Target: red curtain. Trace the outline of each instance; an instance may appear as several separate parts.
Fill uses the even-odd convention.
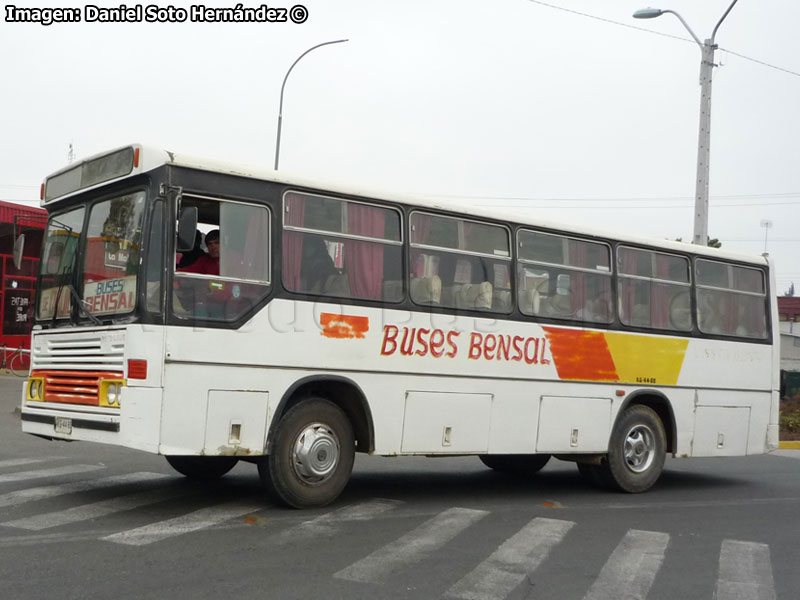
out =
[[[292,290],[300,290],[300,284],[303,238],[300,232],[283,230],[282,274],[283,282],[285,287]],[[289,193],[285,198],[285,204],[284,225],[299,226],[304,225],[305,199],[297,195]]]
[[[432,220],[430,216],[419,213],[414,213],[411,218],[411,223],[410,242],[413,244],[420,244],[424,245],[429,243],[430,232]],[[412,277],[420,278],[425,276],[425,269],[423,251],[411,248],[411,273]]]
[[[651,326],[661,328],[670,328],[669,317],[670,291],[674,291],[676,287],[660,283],[652,282],[650,292],[650,316]],[[661,279],[665,280],[669,279],[669,267],[670,257],[659,255],[655,255],[655,273],[653,274],[656,279]]]
[[[582,272],[571,272],[570,277],[571,307],[573,313],[586,308],[587,292],[587,274]],[[583,268],[587,267],[587,257],[588,259],[587,245],[579,241],[573,240],[569,240],[569,261],[570,265]]]
[[[356,297],[378,299],[382,297],[382,292],[384,257],[384,246],[379,243],[346,240],[343,251],[351,294]],[[348,232],[357,235],[382,239],[385,234],[385,211],[379,208],[356,204],[349,204],[347,208]]]
[[[621,289],[620,293],[622,320],[628,324],[632,324],[632,314],[635,302],[636,289],[635,288],[636,280],[625,278],[620,278],[620,285]],[[637,255],[633,252],[623,249],[619,251],[622,258],[621,272],[628,274],[637,274]]]

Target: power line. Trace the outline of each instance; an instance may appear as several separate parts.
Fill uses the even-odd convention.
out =
[[[693,39],[681,37],[676,35],[669,34],[656,31],[642,27],[605,18],[590,14],[547,3],[540,0],[528,0],[529,2],[565,12],[604,22],[631,29],[645,32],[685,42],[696,43]]]
[[[565,12],[626,28],[640,31],[689,43],[696,44],[695,40],[675,35],[663,33],[658,31],[613,20],[551,4],[540,0],[528,0],[529,2]],[[724,48],[719,49],[743,59],[795,76],[800,77],[800,73],[789,70]]]
[[[602,210],[613,209],[637,210],[644,209],[671,209],[694,208],[693,204],[651,205],[581,205],[569,204],[547,205],[534,204],[526,205],[518,205],[490,203],[492,204],[475,204],[474,206],[489,208],[540,209],[555,209],[559,208],[566,209]],[[800,205],[800,201],[795,202],[776,202],[754,203],[718,204],[712,204],[712,208],[732,208],[755,207],[777,206],[786,205]]]
[[[780,67],[776,66],[754,58],[729,50],[725,48],[719,48],[722,50],[730,54],[749,61],[795,76],[800,77],[800,73],[796,72]]]
[[[533,202],[656,202],[683,202],[695,200],[693,196],[669,196],[659,197],[655,196],[641,197],[621,197],[617,196],[605,197],[590,197],[568,198],[542,197],[508,196],[467,195],[455,194],[426,194],[414,193],[419,196],[458,199],[464,199]],[[740,194],[728,195],[713,195],[710,200],[726,200],[768,198],[800,198],[800,192],[785,192],[781,193]]]

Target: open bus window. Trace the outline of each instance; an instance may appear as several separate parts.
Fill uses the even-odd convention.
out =
[[[190,252],[175,256],[174,292],[172,301],[173,313],[182,318],[234,321],[239,319],[262,299],[268,293],[270,282],[269,240],[270,236],[270,215],[267,207],[237,202],[212,200],[184,195],[181,205],[198,207],[198,228],[195,248]]]
[[[398,303],[403,297],[401,220],[399,212],[380,206],[288,191],[284,197],[282,277],[284,287],[292,292],[338,297],[380,300]]]

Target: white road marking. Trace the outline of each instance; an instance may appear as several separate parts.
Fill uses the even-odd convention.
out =
[[[733,540],[724,540],[721,547],[719,563],[719,574],[714,596],[715,600],[775,600],[776,596],[774,586],[769,546],[765,544]]]
[[[338,524],[347,522],[372,520],[383,513],[393,509],[402,503],[401,501],[385,499],[374,499],[344,507],[308,521],[303,522],[280,533],[274,539],[274,544],[283,544],[305,540],[320,536],[331,536],[339,529]]]
[[[264,509],[264,501],[244,501],[239,500],[199,510],[175,518],[106,536],[99,539],[116,543],[137,546],[145,545],[168,538],[210,527],[224,521],[245,515],[249,513]]]
[[[63,484],[37,487],[20,490],[0,495],[0,507],[14,506],[29,502],[75,493],[130,483],[138,483],[157,480],[169,477],[169,475],[154,473],[141,472],[135,473],[74,482]]]
[[[21,481],[79,473],[84,473],[104,469],[104,466],[96,465],[80,465],[74,465],[47,469],[43,469],[5,474],[0,476],[0,483],[16,482]]]
[[[667,533],[630,530],[614,550],[595,581],[583,600],[644,600],[661,566],[669,540]]]
[[[570,521],[541,518],[535,518],[513,536],[500,545],[494,553],[449,589],[444,596],[464,600],[496,600],[504,598],[520,585],[529,574],[536,570],[549,554],[552,548],[558,544],[576,523]]]
[[[363,559],[334,574],[336,578],[365,582],[379,582],[398,569],[420,561],[452,539],[462,531],[487,515],[487,511],[458,508],[451,508],[439,514],[405,535],[377,550]]]
[[[190,492],[186,488],[174,487],[172,488],[161,488],[144,492],[129,494],[106,500],[74,507],[69,509],[36,515],[31,517],[6,522],[1,525],[30,530],[37,531],[67,524],[93,519],[186,495]]]

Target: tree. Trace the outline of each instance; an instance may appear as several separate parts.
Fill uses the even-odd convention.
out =
[[[792,281],[787,291],[785,292],[784,297],[794,297],[795,293],[794,284]]]
[[[718,238],[709,238],[707,244],[708,247],[717,248],[721,248],[722,244]],[[680,237],[675,239],[675,241],[680,242],[682,242],[682,238]]]

